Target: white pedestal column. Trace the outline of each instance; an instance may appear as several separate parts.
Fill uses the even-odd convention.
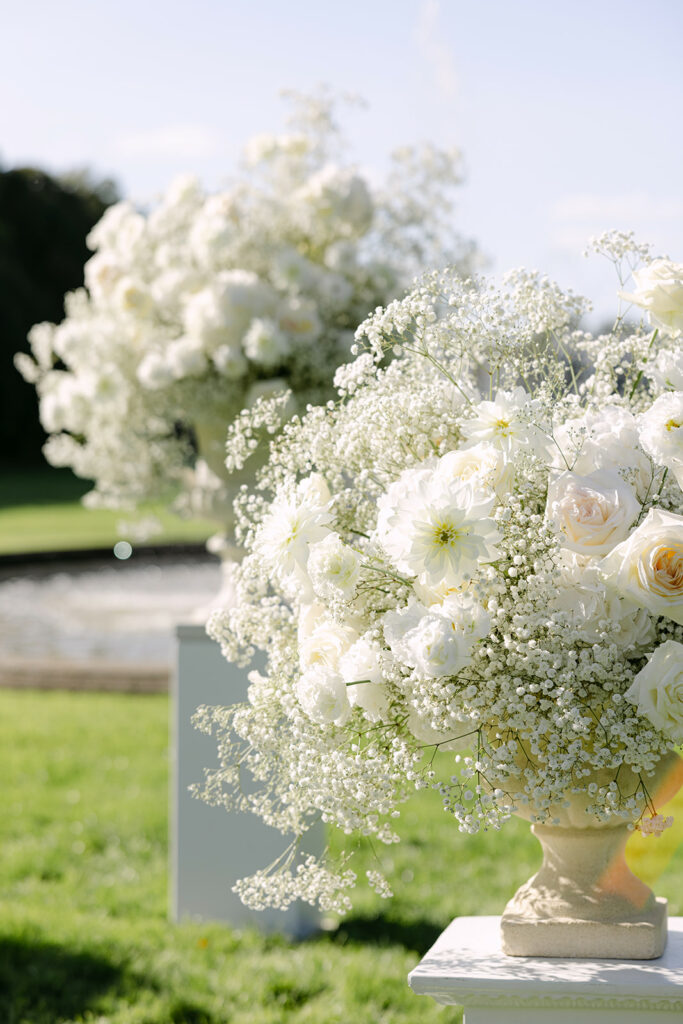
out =
[[[440,1004],[465,1006],[464,1024],[675,1024],[683,1022],[683,918],[670,918],[668,940],[664,955],[655,960],[622,960],[512,957],[502,954],[499,917],[462,917],[452,922],[408,978],[415,993],[432,996]]]
[[[217,644],[209,638],[202,625],[179,625],[177,629],[177,668],[173,678],[171,737],[170,911],[172,919],[190,918],[225,922],[235,927],[251,925],[267,931],[278,931],[299,938],[316,929],[320,918],[308,904],[295,904],[286,911],[269,910],[254,912],[245,907],[230,889],[237,879],[271,863],[286,846],[288,839],[262,823],[256,816],[209,806],[189,793],[188,786],[203,780],[204,769],[218,766],[216,741],[192,727],[192,716],[199,705],[227,705],[247,700],[247,670],[236,667],[224,659]],[[321,829],[306,844],[306,851],[318,854],[324,846]]]

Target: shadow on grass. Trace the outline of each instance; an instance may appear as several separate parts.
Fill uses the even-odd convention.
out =
[[[0,938],[0,1019],[4,1024],[25,1021],[37,1024],[52,1024],[56,1021],[73,1018],[86,1010],[106,991],[121,984],[123,970],[102,957],[86,953],[71,952],[60,946],[38,940]]]
[[[334,943],[344,945],[348,942],[354,942],[382,946],[401,946],[407,950],[423,954],[432,946],[444,928],[428,919],[421,918],[408,921],[395,920],[382,914],[373,916],[356,916],[343,919],[338,928],[330,937]]]

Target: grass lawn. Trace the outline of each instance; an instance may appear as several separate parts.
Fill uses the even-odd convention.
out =
[[[308,1024],[454,1023],[460,1019],[457,1009],[443,1009],[408,990],[404,976],[454,915],[498,913],[517,885],[533,871],[539,860],[537,844],[522,821],[513,821],[500,832],[471,838],[460,835],[440,808],[436,794],[423,793],[403,811],[404,842],[387,850],[383,864],[391,869],[397,897],[387,902],[365,891],[352,914],[335,930],[298,944],[217,925],[171,925],[166,921],[167,765],[168,700],[164,697],[0,691],[0,908],[0,1021],[4,1024]],[[676,852],[657,885],[657,892],[668,897],[673,915],[683,910],[683,858]],[[375,861],[367,849],[357,854],[359,875]]]
[[[80,497],[90,489],[88,482],[78,479],[69,471],[45,467],[21,471],[0,468],[0,554],[113,546],[121,537],[117,528],[119,523],[153,515],[160,521],[164,531],[149,539],[151,543],[203,541],[216,529],[211,523],[180,519],[158,506],[149,506],[141,510],[139,515],[117,511],[86,509],[80,502]]]

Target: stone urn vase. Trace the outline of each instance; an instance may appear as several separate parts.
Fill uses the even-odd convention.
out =
[[[502,949],[510,956],[635,959],[652,959],[663,955],[667,935],[667,901],[658,897],[627,867],[624,852],[629,833],[628,822],[622,819],[600,820],[585,811],[591,800],[587,793],[567,793],[568,806],[552,808],[552,817],[559,820],[559,824],[532,824],[532,831],[543,847],[543,862],[540,870],[519,889],[507,905],[501,919]],[[683,764],[674,752],[660,759],[654,775],[646,780],[649,792],[657,808],[671,799],[683,782]],[[628,796],[635,793],[641,781],[625,765],[618,774],[621,792]],[[581,781],[605,786],[614,774],[603,772]],[[516,812],[527,818],[532,817],[521,808]]]
[[[263,460],[250,460],[248,467],[240,472],[229,473],[225,465],[225,452],[226,428],[224,423],[198,421],[194,427],[197,444],[197,457],[194,467],[188,473],[187,488],[189,513],[193,516],[211,521],[216,524],[217,532],[207,540],[207,549],[220,559],[221,575],[219,590],[209,602],[196,609],[192,620],[197,623],[206,622],[213,611],[229,606],[234,601],[234,574],[245,552],[234,543],[234,517],[233,502],[243,484],[252,482],[256,470]]]

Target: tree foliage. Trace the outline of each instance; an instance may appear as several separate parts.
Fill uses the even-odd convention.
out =
[[[90,254],[85,243],[86,235],[108,206],[117,199],[117,190],[112,180],[95,181],[87,171],[75,171],[58,179],[36,168],[0,169],[0,462],[22,463],[39,461],[41,447],[45,436],[39,423],[35,389],[23,381],[13,366],[14,352],[28,351],[27,332],[33,324],[43,320],[60,321],[64,315],[63,295],[83,283],[83,265]]]

